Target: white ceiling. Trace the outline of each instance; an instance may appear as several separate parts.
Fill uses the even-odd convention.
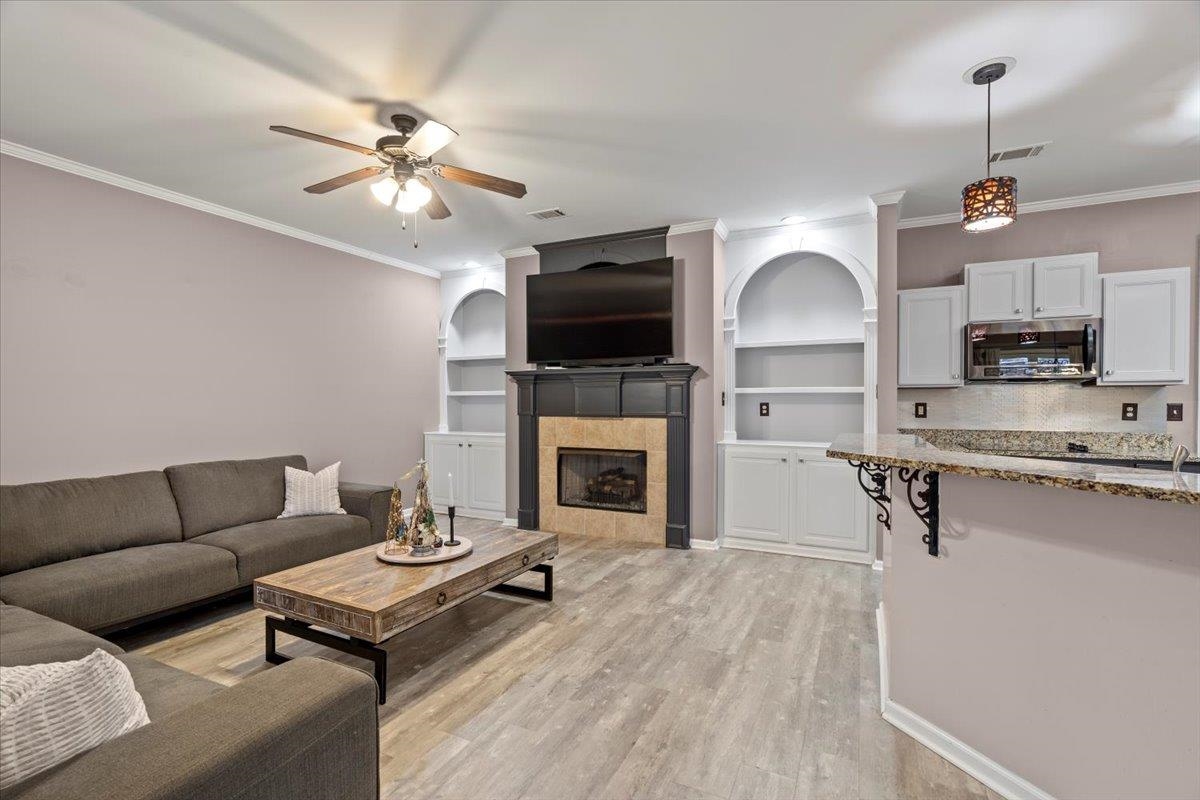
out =
[[[910,218],[956,211],[960,186],[982,176],[985,91],[962,82],[962,71],[987,57],[1015,56],[1016,70],[993,88],[994,146],[1003,147],[1054,140],[1042,157],[1010,166],[1025,202],[1200,179],[1200,3],[731,3],[4,2],[0,11],[0,135],[4,139],[382,254],[442,270],[460,269],[465,262],[498,263],[498,250],[525,244],[719,217],[733,229],[777,224],[785,213],[818,218],[864,212],[868,194],[906,189],[901,215]],[[284,124],[370,145],[383,133],[366,98],[408,102],[462,134],[439,159],[527,183],[530,193],[520,201],[443,181],[438,186],[455,216],[440,222],[421,221],[419,251],[395,215],[373,200],[365,183],[313,197],[300,188],[371,162],[357,154],[268,132],[268,124]],[[570,216],[540,223],[525,213],[560,205]]]

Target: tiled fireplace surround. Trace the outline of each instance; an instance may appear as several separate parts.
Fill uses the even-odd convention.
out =
[[[666,524],[667,436],[666,419],[547,417],[540,417],[538,431],[538,455],[540,529],[547,531],[584,534],[598,537],[661,544]],[[562,506],[558,505],[558,448],[578,448],[638,451],[646,451],[646,514],[611,510]]]

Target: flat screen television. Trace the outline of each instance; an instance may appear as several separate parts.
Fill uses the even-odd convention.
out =
[[[573,271],[528,276],[526,288],[527,310],[527,358],[531,363],[552,365],[653,363],[673,356],[673,259],[668,257],[629,264],[600,266]]]

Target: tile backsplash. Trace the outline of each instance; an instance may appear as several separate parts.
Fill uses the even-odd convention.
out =
[[[1070,383],[998,383],[994,384],[972,384],[958,388],[938,389],[901,388],[898,392],[897,428],[940,428],[996,430],[1177,432],[1178,422],[1169,428],[1166,419],[1166,403],[1173,398],[1166,387],[1112,387],[1082,386]],[[1122,403],[1139,403],[1138,420],[1128,421],[1121,419]],[[915,402],[926,403],[927,417],[919,420],[914,415]]]

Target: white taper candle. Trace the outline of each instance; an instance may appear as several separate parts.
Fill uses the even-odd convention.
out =
[[[454,491],[453,474],[448,472],[449,488],[449,501],[448,506],[455,506]]]

